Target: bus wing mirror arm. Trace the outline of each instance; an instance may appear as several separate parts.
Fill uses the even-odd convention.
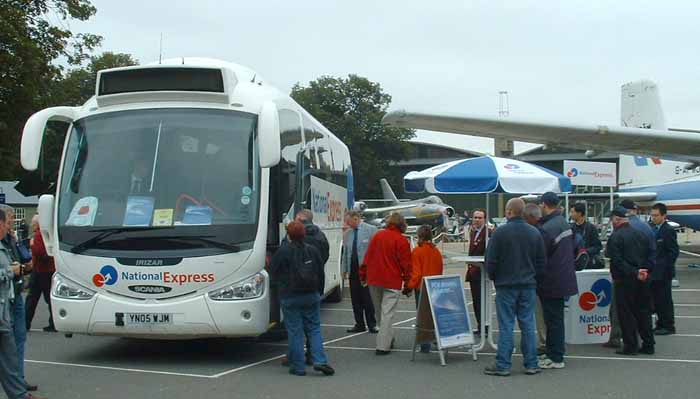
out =
[[[272,101],[268,101],[263,104],[261,109],[258,121],[258,142],[259,162],[261,167],[268,168],[276,166],[280,162],[281,153],[280,132],[278,111],[276,106]]]
[[[71,124],[75,118],[75,107],[52,107],[40,111],[34,114],[29,118],[24,127],[21,143],[21,164],[25,170],[32,171],[37,169],[39,161],[44,133],[46,126],[49,121],[59,121]]]

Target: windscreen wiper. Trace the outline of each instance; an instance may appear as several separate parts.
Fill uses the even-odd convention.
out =
[[[180,240],[184,241],[188,240],[192,241],[196,241],[207,244],[213,247],[226,250],[233,252],[240,252],[241,248],[240,245],[228,243],[226,243],[210,239],[214,236],[192,236],[181,235],[177,236],[166,236],[158,237],[156,238],[165,239]]]
[[[158,230],[165,229],[163,227],[142,226],[144,227],[119,227],[96,230],[90,230],[90,232],[98,232],[100,233],[72,247],[70,251],[75,254],[79,254],[92,247],[109,237],[115,234],[123,232],[142,231],[159,229]]]

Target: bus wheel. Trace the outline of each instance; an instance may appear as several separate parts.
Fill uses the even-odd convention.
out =
[[[337,303],[341,302],[343,298],[343,282],[341,279],[341,283],[337,286],[334,289],[326,298],[326,302]]]

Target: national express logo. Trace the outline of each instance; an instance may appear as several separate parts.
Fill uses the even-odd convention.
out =
[[[109,265],[104,265],[101,269],[99,273],[94,275],[92,280],[94,285],[97,287],[102,287],[106,285],[110,286],[115,284],[118,279],[118,272],[113,266]]]
[[[592,284],[590,291],[583,292],[579,297],[579,304],[582,310],[587,311],[591,311],[598,307],[605,307],[610,305],[612,297],[612,285],[608,279],[599,279]]]
[[[327,215],[327,222],[341,222],[343,214],[343,205],[341,201],[332,198],[332,194],[329,192],[323,192],[312,188],[311,192],[312,198],[312,211],[317,214],[323,214]]]
[[[572,178],[570,177],[575,177],[579,175],[579,172],[577,168],[572,168],[566,173],[567,177]]]
[[[504,168],[508,170],[515,170],[520,169],[520,166],[519,166],[515,164],[507,164],[503,166],[505,167]]]

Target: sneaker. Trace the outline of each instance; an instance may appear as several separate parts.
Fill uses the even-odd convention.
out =
[[[539,360],[538,365],[540,369],[561,369],[565,368],[565,363],[563,362],[555,362],[548,358],[544,358]]]
[[[289,372],[289,374],[297,376],[305,376],[306,374],[306,372],[304,371],[298,371],[290,369]]]
[[[529,375],[535,375],[540,373],[541,371],[542,370],[538,367],[539,368],[527,368],[524,370],[524,374]]]
[[[330,365],[326,364],[321,364],[323,365],[317,365],[313,366],[314,370],[322,372],[324,375],[329,376],[334,375],[335,371]]]
[[[543,360],[548,358],[546,352],[545,353],[539,354],[538,355],[537,357],[539,362],[539,360]]]
[[[487,367],[484,369],[484,373],[488,375],[498,376],[505,377],[510,376],[510,373],[511,374],[509,370],[503,370],[499,369],[495,364]]]

